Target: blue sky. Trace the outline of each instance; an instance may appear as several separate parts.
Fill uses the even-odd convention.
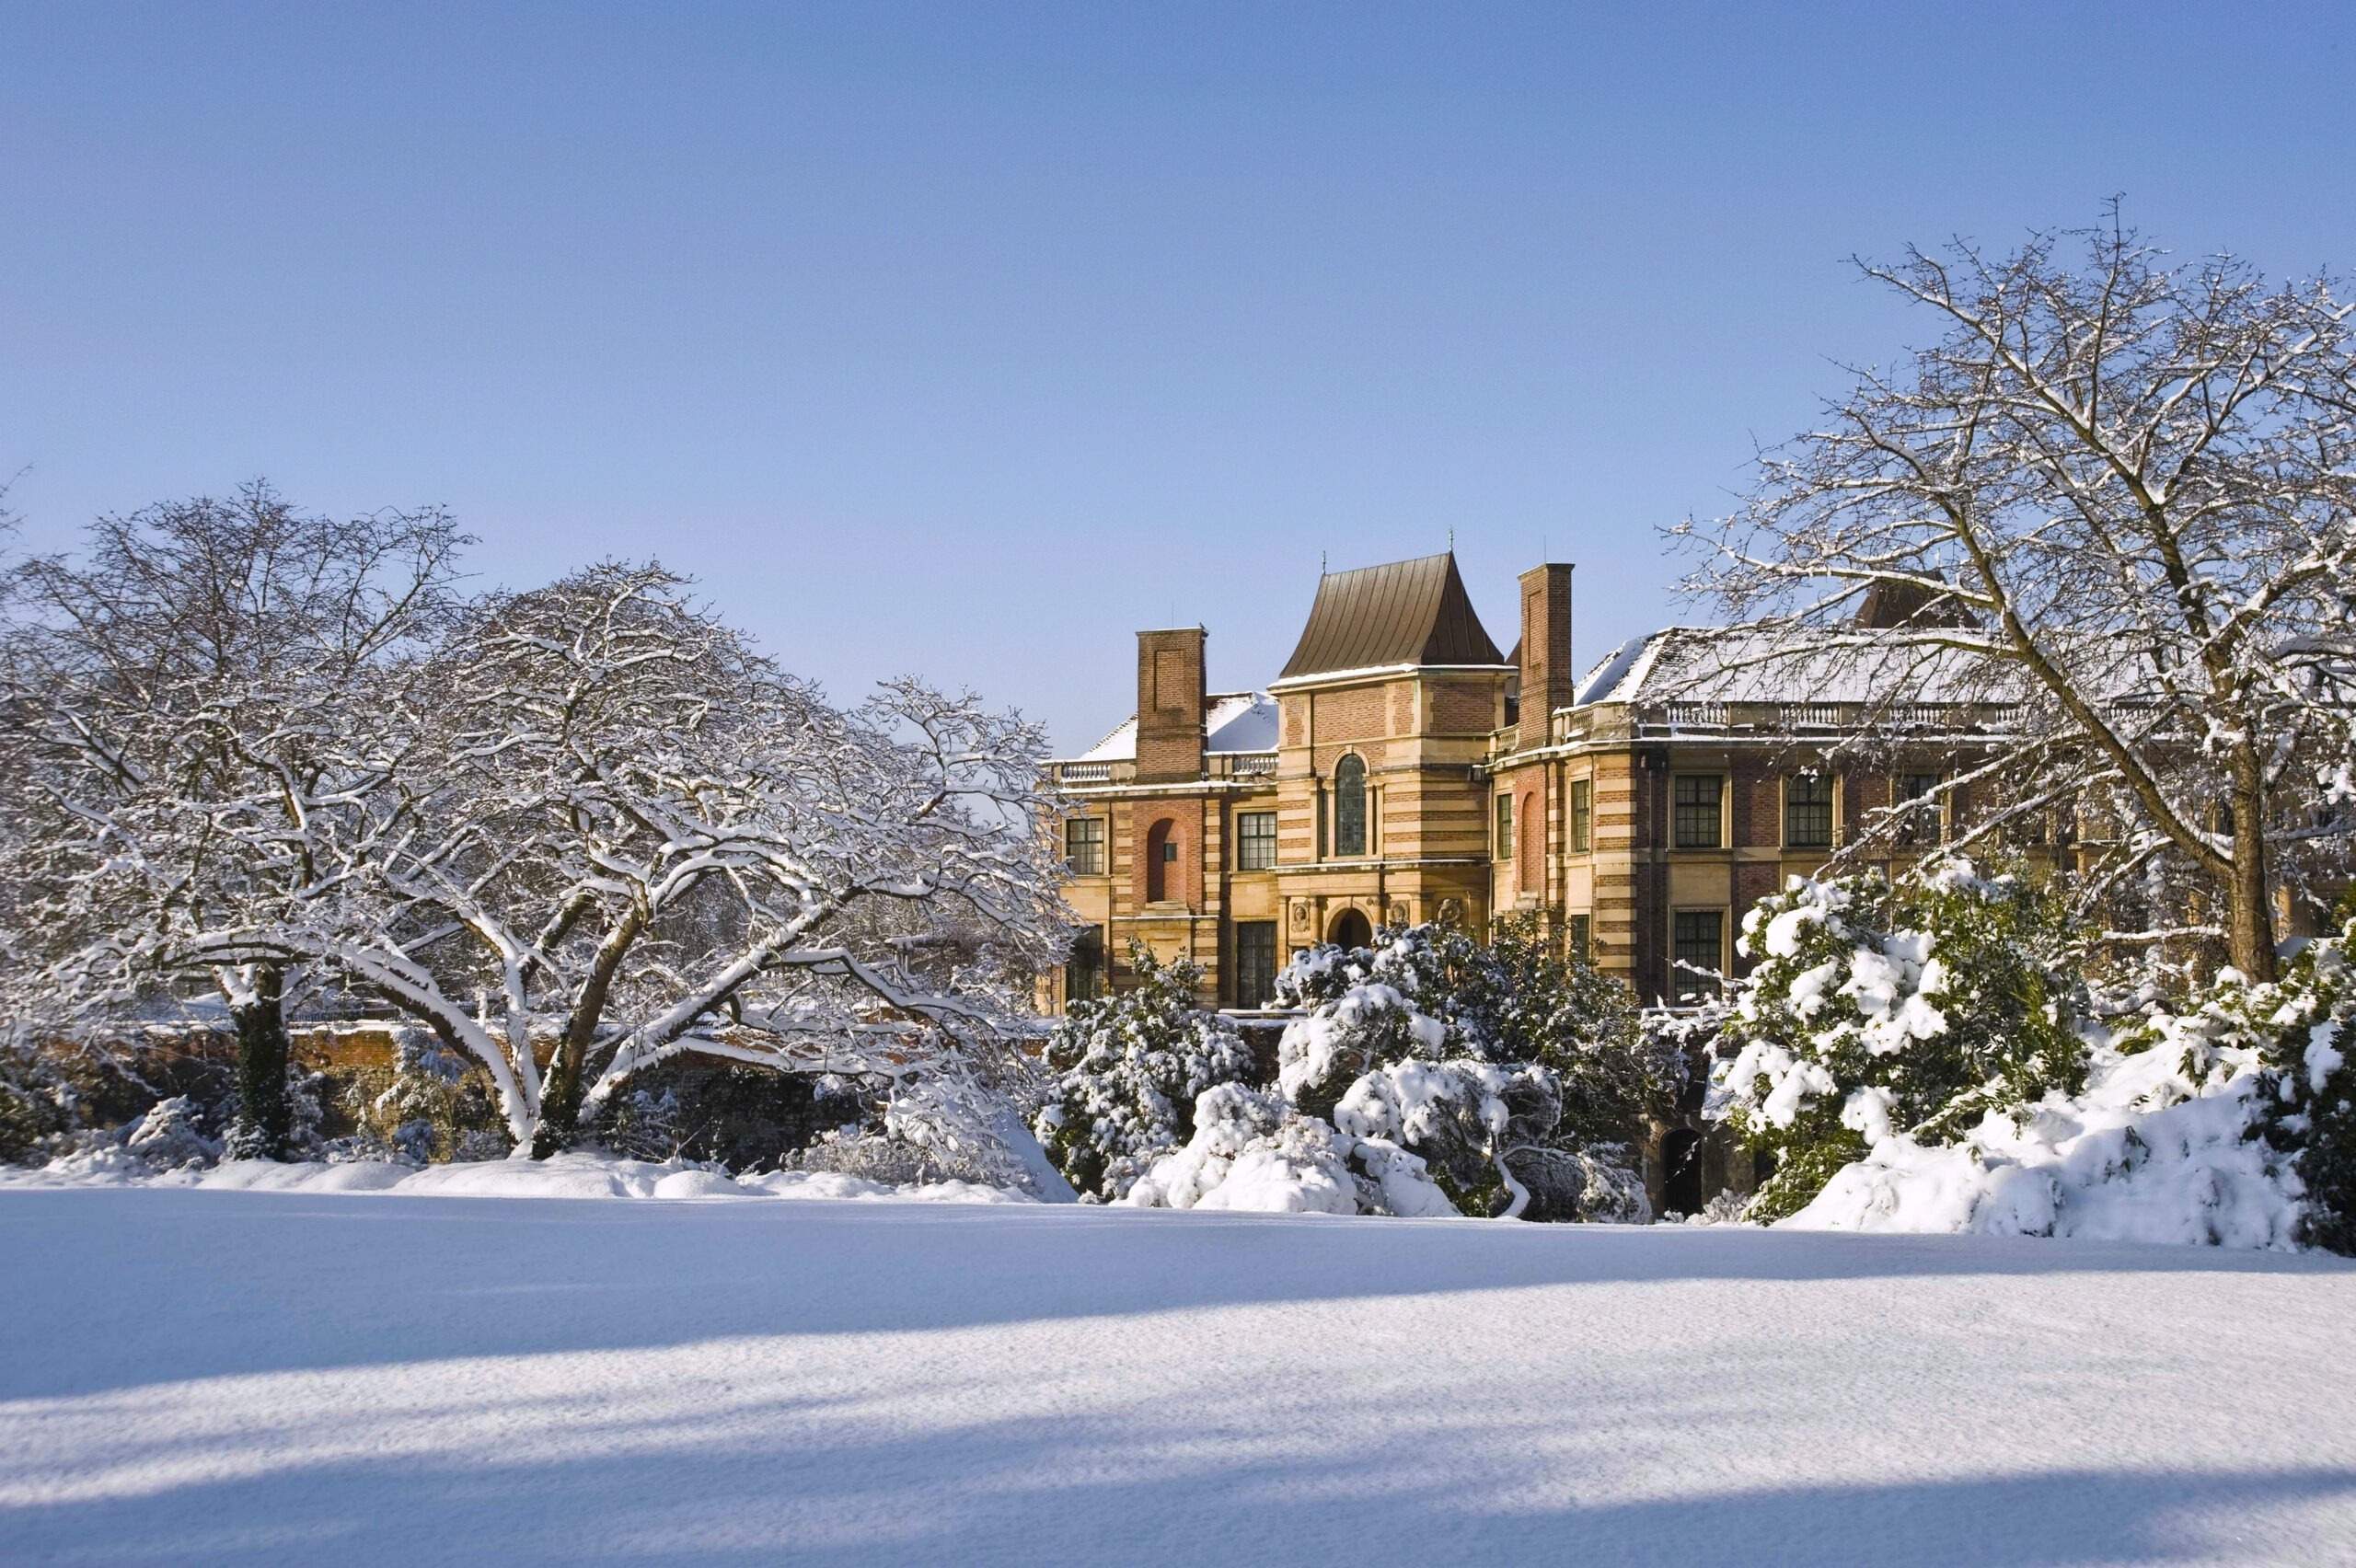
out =
[[[875,677],[914,669],[1024,708],[1076,750],[1128,710],[1136,628],[1207,623],[1215,686],[1265,681],[1298,635],[1322,555],[1341,569],[1455,546],[1494,636],[1510,645],[1511,576],[1546,555],[1576,562],[1579,658],[1680,616],[1655,527],[1730,509],[1754,447],[1800,430],[1850,363],[1888,360],[1930,329],[1854,278],[1842,259],[1964,234],[2004,247],[2031,227],[2085,224],[2118,191],[2131,220],[2181,252],[2235,248],[2274,274],[2350,263],[2356,101],[2345,11],[2252,6],[40,6],[0,10],[0,465],[34,544],[63,545],[92,514],[268,476],[294,500],[330,512],[443,502],[482,538],[476,571],[520,585],[601,555],[659,556],[787,663],[850,698]]]

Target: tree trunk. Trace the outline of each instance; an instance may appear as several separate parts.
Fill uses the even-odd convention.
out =
[[[283,973],[274,965],[257,965],[245,972],[230,1002],[237,1036],[236,1076],[238,1113],[227,1142],[231,1157],[281,1160],[288,1156],[292,1117],[286,1084],[290,1047],[283,1012]]]
[[[2230,963],[2253,983],[2270,982],[2278,975],[2265,855],[2263,777],[2260,764],[2255,755],[2238,754],[2233,758],[2232,824],[2234,856],[2226,905]]]
[[[542,1160],[572,1145],[579,1136],[580,1107],[585,1089],[587,1049],[594,1039],[614,978],[628,950],[646,923],[635,907],[619,919],[602,942],[549,1066],[533,1146],[533,1159]]]

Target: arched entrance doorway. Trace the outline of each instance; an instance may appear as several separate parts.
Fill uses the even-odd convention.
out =
[[[1335,916],[1329,928],[1328,940],[1345,949],[1361,949],[1370,945],[1372,930],[1367,916],[1357,908],[1346,908]]]
[[[1703,1207],[1700,1134],[1685,1128],[1669,1131],[1662,1140],[1663,1209],[1687,1216],[1697,1213]]]

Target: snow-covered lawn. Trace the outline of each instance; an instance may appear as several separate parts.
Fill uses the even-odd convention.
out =
[[[2320,1257],[1984,1239],[1390,1220],[895,1202],[606,1201],[153,1189],[0,1190],[0,1562],[14,1562],[749,1565],[775,1563],[2040,1563],[2356,1561],[2356,1268]]]

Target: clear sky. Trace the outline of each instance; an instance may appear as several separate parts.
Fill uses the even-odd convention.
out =
[[[1784,439],[1845,383],[1837,363],[1887,360],[1930,329],[1854,279],[1842,259],[1966,234],[2002,248],[2031,227],[2085,224],[2119,191],[2131,219],[2181,252],[2235,248],[2273,273],[2349,267],[2356,225],[2356,60],[2348,9],[2245,6],[41,6],[0,8],[0,465],[35,544],[61,545],[91,515],[267,476],[294,501],[332,513],[442,502],[481,537],[477,571],[519,586],[600,555],[653,556],[687,572],[783,662],[852,698],[875,677],[913,669],[1024,708],[1076,751],[1130,708],[1135,628],[1206,623],[1215,687],[1264,683],[1298,636],[1323,556],[1341,569],[1455,547],[1494,637],[1511,645],[1512,576],[1545,556],[1576,561],[1578,658],[1680,616],[1655,526],[1730,509],[1755,443]]]

